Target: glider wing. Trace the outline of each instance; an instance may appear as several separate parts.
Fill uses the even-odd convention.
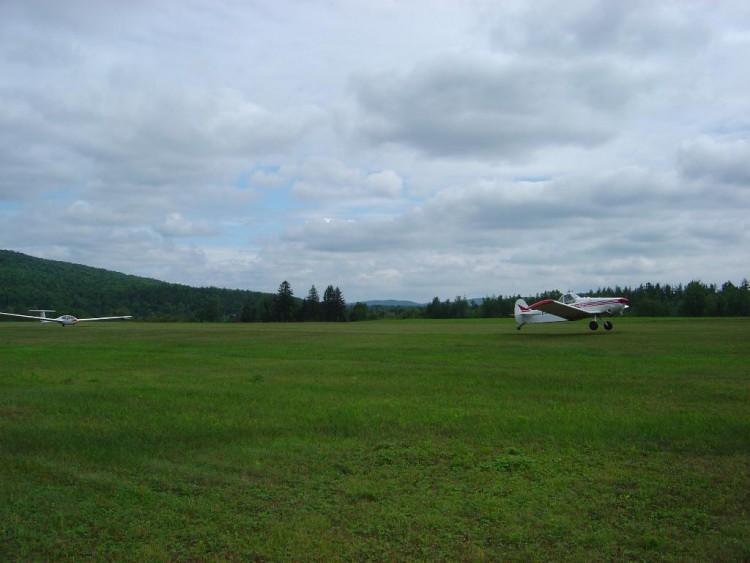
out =
[[[48,317],[34,316],[8,313],[0,312],[0,315],[28,319],[43,321],[56,322],[62,322],[57,319]]]
[[[126,319],[130,319],[133,317],[131,316],[114,316],[112,317],[108,317],[88,318],[78,319],[78,322],[91,321],[107,320]]]

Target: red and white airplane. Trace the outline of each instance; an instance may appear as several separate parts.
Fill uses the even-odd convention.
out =
[[[597,330],[599,326],[599,317],[606,315],[623,314],[624,310],[628,308],[628,299],[621,297],[581,297],[571,291],[562,295],[559,300],[546,299],[529,305],[522,299],[516,300],[514,311],[518,331],[526,324],[580,320],[586,318],[592,318],[588,328],[592,330]],[[609,321],[604,321],[603,328],[608,331],[612,329],[614,325]]]
[[[32,320],[38,320],[44,323],[57,323],[63,326],[74,325],[80,322],[122,319],[131,319],[133,316],[124,316],[104,317],[79,319],[71,315],[63,315],[56,318],[48,318],[45,313],[54,312],[53,310],[30,310],[30,312],[40,313],[40,316],[24,315],[0,312],[0,315]]]

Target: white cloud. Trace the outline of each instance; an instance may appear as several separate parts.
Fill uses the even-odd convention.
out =
[[[215,230],[211,227],[209,223],[205,221],[193,222],[186,219],[179,213],[174,212],[168,215],[160,225],[156,226],[156,230],[164,236],[175,237],[202,236],[211,235],[215,234]]]
[[[645,0],[635,0],[626,4],[602,0],[587,0],[562,4],[548,0],[517,5],[510,17],[497,18],[491,36],[494,47],[502,51],[529,53],[533,57],[552,57],[558,59],[588,57],[621,59],[625,58],[659,60],[682,56],[698,49],[707,42],[711,32],[707,27],[706,13],[696,4],[669,2],[654,4]]]
[[[472,53],[468,54],[444,54],[417,67],[407,75],[382,74],[375,80],[360,81],[357,85],[357,98],[362,109],[362,132],[376,143],[401,143],[431,155],[482,158],[498,161],[509,161],[528,157],[535,151],[560,145],[591,146],[600,144],[617,134],[620,119],[630,100],[644,92],[648,86],[647,77],[614,64],[594,61],[573,64],[556,61],[509,58],[501,54]]]
[[[678,163],[683,174],[687,177],[692,178],[712,180],[722,183],[748,187],[750,183],[750,142],[747,138],[731,139],[721,141],[711,137],[703,136],[698,138],[684,141],[681,145],[678,157]]]
[[[359,204],[364,200],[395,199],[401,195],[403,180],[394,171],[390,170],[368,173],[360,169],[347,166],[338,160],[317,158],[297,166],[283,167],[281,171],[292,183],[292,194],[297,198],[308,201],[333,201],[338,205]]]
[[[391,170],[385,170],[380,172],[370,174],[365,178],[364,183],[365,191],[373,196],[377,197],[394,198],[400,196],[403,184],[403,181],[398,174]]]

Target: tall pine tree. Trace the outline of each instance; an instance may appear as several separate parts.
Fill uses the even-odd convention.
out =
[[[274,308],[275,320],[279,322],[288,322],[293,320],[294,308],[295,304],[293,296],[293,292],[289,283],[285,280],[280,285],[275,298]]]
[[[303,321],[317,321],[321,320],[321,306],[319,296],[316,287],[313,285],[310,290],[307,297],[304,299],[300,310],[299,319]]]
[[[323,317],[325,321],[334,322],[346,320],[346,304],[341,291],[338,287],[334,288],[331,284],[325,289],[322,305]]]

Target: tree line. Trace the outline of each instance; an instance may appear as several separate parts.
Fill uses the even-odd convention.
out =
[[[280,285],[275,295],[266,295],[256,300],[249,300],[243,306],[239,318],[240,322],[338,322],[351,320],[351,313],[340,289],[331,285],[326,287],[321,301],[317,288],[313,285],[304,299],[296,298],[289,282],[285,280]]]
[[[750,316],[750,282],[744,278],[740,284],[736,285],[729,281],[719,286],[695,280],[685,285],[654,284],[650,283],[642,284],[636,288],[624,287],[605,287],[579,294],[583,296],[624,297],[631,303],[627,315],[647,317],[668,317],[672,316],[703,317]],[[495,318],[513,315],[515,301],[523,296],[517,295],[508,297],[499,297],[493,296],[482,299],[468,300],[464,297],[457,297],[453,300],[441,301],[436,297],[425,307],[423,317],[428,318]],[[545,299],[557,299],[563,294],[559,291],[549,291],[522,298],[531,303]]]
[[[160,321],[247,322],[330,322],[422,318],[441,319],[482,318],[503,318],[512,316],[515,301],[522,296],[489,296],[473,300],[459,296],[443,301],[437,297],[425,305],[401,306],[370,305],[360,302],[348,305],[339,287],[328,284],[321,297],[314,284],[304,298],[296,297],[289,281],[283,280],[275,294],[269,293],[211,287],[198,288],[63,262],[36,258],[12,251],[0,250],[0,311],[25,313],[30,309],[53,309],[78,316],[132,315],[139,320]],[[599,288],[580,295],[619,296],[628,298],[631,306],[627,315],[653,317],[680,316],[750,316],[750,283],[745,278],[737,285],[728,281],[719,286],[694,280],[685,285],[643,283],[637,288],[623,287]],[[560,291],[548,291],[531,296],[523,296],[529,303],[547,298],[558,299]]]
[[[267,298],[243,313],[240,320],[244,322],[265,321],[349,321],[420,318],[433,319],[500,318],[512,316],[516,300],[522,297],[530,303],[545,299],[557,299],[563,294],[556,290],[523,297],[519,295],[502,297],[490,296],[479,299],[469,299],[460,296],[442,301],[437,297],[425,305],[403,306],[392,306],[370,305],[360,302],[347,306],[338,287],[328,286],[321,302],[318,298],[317,290],[314,285],[304,300],[295,302],[290,284],[285,280],[280,286],[276,295]],[[588,291],[580,296],[626,297],[630,302],[629,316],[664,317],[676,316],[697,317],[750,316],[750,282],[745,278],[738,286],[728,281],[720,286],[705,284],[698,280],[676,285],[645,283],[636,288],[624,287],[606,287]]]

